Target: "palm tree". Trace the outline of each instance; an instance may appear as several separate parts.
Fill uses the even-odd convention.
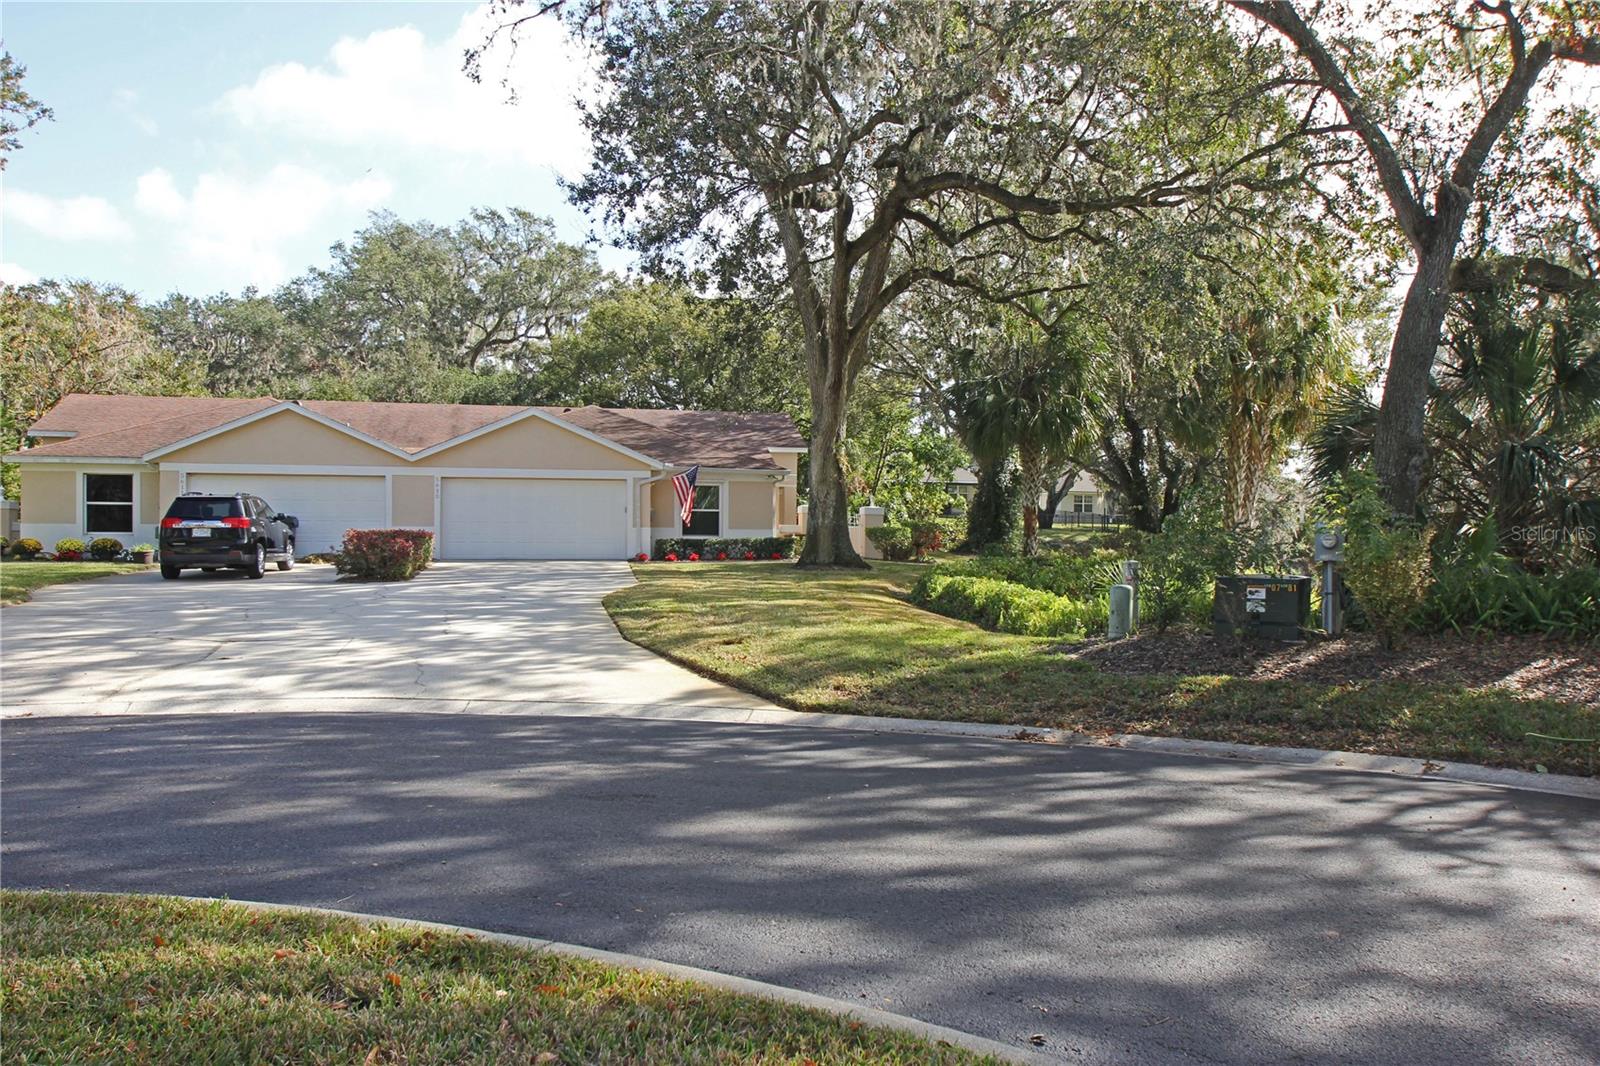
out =
[[[1422,496],[1437,525],[1450,530],[1494,524],[1502,551],[1525,562],[1542,562],[1554,537],[1529,537],[1529,530],[1542,527],[1553,531],[1591,525],[1600,506],[1600,296],[1591,291],[1548,297],[1530,304],[1520,290],[1504,288],[1459,295],[1448,324],[1445,355],[1433,383],[1427,422],[1431,458]],[[1377,408],[1360,389],[1346,389],[1333,401],[1310,442],[1313,477],[1321,481],[1361,463],[1370,453]]]
[[[1038,499],[1045,490],[1047,470],[1056,468],[1083,426],[1082,364],[1063,332],[1047,332],[1015,315],[998,323],[981,345],[962,352],[962,375],[950,389],[957,430],[979,469],[980,480],[994,477],[1016,453],[1023,519],[1023,554],[1038,554]]]

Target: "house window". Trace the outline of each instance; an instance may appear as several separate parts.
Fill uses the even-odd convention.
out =
[[[1094,514],[1094,494],[1074,493],[1072,509],[1074,514]]]
[[[90,533],[130,534],[134,531],[133,476],[121,474],[85,474],[86,529]]]
[[[697,485],[690,520],[683,525],[683,535],[690,537],[716,537],[721,535],[720,485]]]

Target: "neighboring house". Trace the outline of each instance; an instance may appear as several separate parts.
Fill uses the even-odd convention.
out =
[[[1118,514],[1114,495],[1099,486],[1091,474],[1079,471],[1057,508],[1056,515],[1069,521],[1072,515],[1101,516]],[[951,494],[960,496],[970,505],[976,491],[977,476],[970,468],[956,468],[947,482],[929,477],[927,484],[940,484]],[[1048,494],[1041,493],[1038,504],[1041,509],[1048,506]]]
[[[112,536],[126,543],[155,542],[159,519],[179,492],[250,492],[300,519],[297,549],[302,554],[328,551],[348,528],[410,527],[434,530],[439,559],[617,559],[645,550],[660,536],[764,537],[796,529],[796,468],[806,445],[786,414],[386,403],[72,394],[27,431],[38,443],[4,458],[21,466],[22,533],[49,546],[62,537]],[[701,467],[692,521],[681,525],[670,477],[696,463]]]

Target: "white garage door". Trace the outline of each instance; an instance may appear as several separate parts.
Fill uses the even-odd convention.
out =
[[[293,515],[299,519],[296,543],[297,555],[331,551],[342,541],[345,530],[352,528],[384,528],[387,523],[387,491],[386,478],[349,476],[192,474],[187,477],[187,491],[254,494],[262,498],[278,512]]]
[[[440,557],[449,560],[490,559],[622,559],[627,550],[626,482],[613,480],[476,478],[445,478],[442,483]]]

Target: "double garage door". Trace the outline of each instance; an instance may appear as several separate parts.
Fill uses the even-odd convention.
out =
[[[187,478],[187,491],[253,494],[259,496],[278,512],[294,515],[300,524],[296,532],[296,553],[302,555],[332,551],[342,540],[345,530],[353,528],[383,528],[388,522],[387,482],[384,477],[208,474],[190,473]]]
[[[626,482],[616,480],[443,477],[436,550],[441,559],[622,559],[627,553],[629,521]],[[234,475],[193,473],[187,477],[188,491],[254,493],[277,510],[299,518],[297,550],[300,554],[326,551],[339,543],[346,528],[381,528],[389,524],[388,487],[384,477],[332,475]]]

